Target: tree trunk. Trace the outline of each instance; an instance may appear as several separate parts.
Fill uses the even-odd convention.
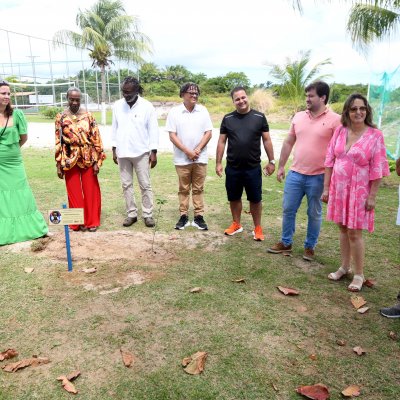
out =
[[[101,81],[102,88],[101,95],[101,99],[102,103],[101,110],[101,123],[102,125],[106,125],[106,103],[105,105],[106,97],[106,84],[105,69],[105,65],[100,65]]]

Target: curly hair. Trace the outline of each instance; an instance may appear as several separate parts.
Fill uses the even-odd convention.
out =
[[[73,92],[76,92],[80,94],[81,96],[81,90],[77,87],[70,87],[67,91],[66,98],[68,99],[70,94]]]
[[[184,84],[180,87],[180,91],[179,96],[182,97],[184,93],[191,89],[196,89],[199,95],[200,95],[200,90],[199,86],[195,83],[191,82],[189,82]]]
[[[136,78],[132,76],[128,76],[124,78],[121,84],[121,91],[126,84],[130,84],[134,86],[134,87],[138,89],[138,92],[141,96],[143,92],[143,88],[140,84],[139,80]]]
[[[354,100],[358,99],[362,100],[366,108],[366,117],[364,123],[372,128],[376,128],[376,126],[373,122],[373,114],[372,109],[367,100],[364,96],[359,93],[352,93],[347,99],[344,104],[342,113],[341,118],[341,122],[343,126],[347,127],[351,125],[350,116],[349,116],[351,105],[352,107]]]

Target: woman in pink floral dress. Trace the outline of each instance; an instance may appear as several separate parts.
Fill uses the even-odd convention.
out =
[[[365,280],[363,272],[364,268],[365,248],[362,234],[363,230],[374,231],[374,212],[376,196],[382,177],[390,175],[382,132],[376,128],[372,121],[372,110],[366,98],[359,94],[353,94],[345,101],[341,119],[342,125],[337,128],[328,147],[325,163],[325,169],[324,189],[321,200],[328,203],[327,214],[327,220],[333,221],[338,225],[340,232],[341,267],[335,272],[329,274],[328,278],[336,281],[347,275],[350,271],[350,260],[353,259],[354,267],[354,273],[353,280],[347,289],[351,291],[360,291]]]

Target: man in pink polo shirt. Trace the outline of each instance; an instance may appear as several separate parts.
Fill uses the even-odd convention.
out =
[[[289,133],[283,144],[280,156],[277,179],[280,183],[285,177],[285,166],[293,148],[295,146],[292,164],[285,183],[283,201],[282,240],[266,250],[271,253],[291,252],[295,227],[296,214],[304,196],[307,196],[307,210],[308,220],[307,233],[304,245],[303,259],[310,261],[314,260],[314,249],[317,243],[322,220],[322,204],[320,198],[323,190],[324,172],[324,163],[327,147],[336,127],[340,125],[340,116],[329,109],[326,105],[328,101],[330,89],[328,83],[317,81],[305,87],[306,99],[306,111],[298,112],[293,118]]]

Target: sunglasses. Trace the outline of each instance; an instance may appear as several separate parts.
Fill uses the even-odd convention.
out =
[[[189,95],[194,97],[194,96],[198,97],[199,95],[199,93],[197,92],[184,92],[188,94],[189,94]]]
[[[366,106],[362,106],[360,107],[351,107],[349,111],[353,113],[358,112],[356,111],[365,112],[367,111],[367,107]]]

